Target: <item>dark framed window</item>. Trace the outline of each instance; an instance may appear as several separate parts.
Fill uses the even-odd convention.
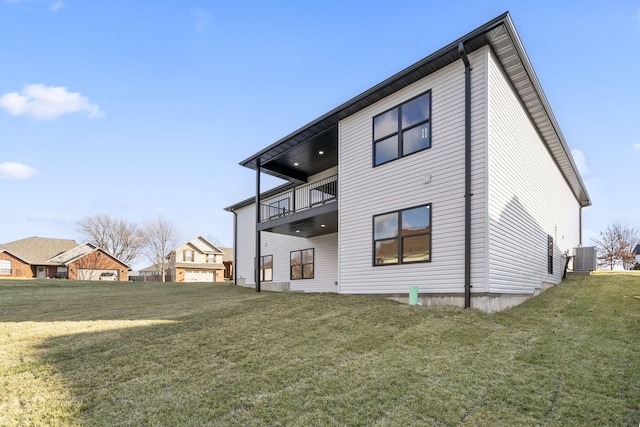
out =
[[[373,118],[373,165],[377,166],[431,147],[431,91],[428,91],[397,106]]]
[[[429,204],[373,216],[373,266],[402,264],[431,261],[431,204]]]
[[[553,262],[554,244],[554,240],[552,236],[548,234],[548,274],[553,274]]]
[[[260,280],[263,282],[273,281],[273,255],[260,256]]]
[[[188,262],[193,262],[194,260],[194,251],[192,250],[183,250],[183,261]]]
[[[314,279],[314,250],[312,247],[311,249],[307,249],[295,251],[291,251],[290,256],[290,280],[307,279]]]
[[[280,200],[273,202],[268,205],[268,214],[270,219],[273,218],[285,215],[289,212],[289,198],[285,198]]]

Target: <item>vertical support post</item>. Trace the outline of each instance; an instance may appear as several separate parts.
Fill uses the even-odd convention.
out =
[[[261,164],[261,160],[259,157],[256,161],[256,194],[255,198],[256,212],[256,221],[255,240],[256,244],[255,249],[255,291],[260,293],[261,289],[260,264],[261,243],[259,226],[261,218],[260,193],[260,184]]]

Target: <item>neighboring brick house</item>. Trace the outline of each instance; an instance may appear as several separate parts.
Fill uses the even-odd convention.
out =
[[[36,237],[30,237],[0,245],[0,277],[31,278],[67,278],[75,280],[98,280],[101,273],[108,272],[114,273],[119,281],[127,281],[130,267],[104,250],[90,243],[79,245],[74,240]]]
[[[226,255],[224,251],[209,242],[204,238],[200,236],[175,248],[169,255],[169,265],[168,270],[172,281],[179,282],[223,282],[229,273],[225,274],[228,270],[225,260]],[[230,262],[226,257],[227,263]]]
[[[224,254],[222,258],[223,260],[223,264],[225,268],[224,274],[224,278],[230,280],[233,276],[233,255],[234,253],[233,248],[219,247],[219,248]]]

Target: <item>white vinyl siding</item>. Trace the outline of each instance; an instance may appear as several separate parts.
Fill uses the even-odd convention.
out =
[[[261,236],[261,255],[273,255],[273,283],[290,283],[290,290],[295,291],[318,292],[337,292],[336,282],[338,277],[337,246],[337,233],[309,238],[297,237],[262,231]],[[237,210],[238,241],[236,271],[238,279],[244,280],[246,284],[255,284],[254,268],[255,250],[255,204]],[[290,280],[290,251],[310,249],[314,248],[314,279]]]
[[[465,184],[464,67],[462,61],[458,61],[339,122],[339,218],[340,274],[339,281],[341,293],[379,294],[408,292],[409,285],[419,285],[419,292],[446,293],[462,293],[464,289],[464,198]],[[432,208],[432,251],[430,263],[377,267],[372,266],[372,219],[374,215],[429,203]],[[483,291],[485,287],[486,161],[486,61],[488,49],[484,48],[471,55],[472,74],[472,282],[475,291]],[[431,90],[432,101],[431,132],[431,148],[376,167],[372,167],[372,117],[428,90]]]
[[[564,269],[564,252],[579,245],[579,204],[517,97],[492,53],[489,57],[489,194],[489,247],[490,292],[531,294],[544,283],[559,283]],[[554,240],[554,257],[553,274],[548,274],[547,242],[550,235]]]

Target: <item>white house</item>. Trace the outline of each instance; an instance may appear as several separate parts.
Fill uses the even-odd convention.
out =
[[[235,283],[262,289],[380,295],[406,301],[411,287],[418,286],[420,304],[453,304],[492,312],[516,305],[562,279],[568,255],[581,244],[581,210],[592,203],[510,17],[507,12],[283,138],[240,163],[256,171],[256,189],[260,189],[260,176],[264,173],[283,178],[289,182],[226,208],[235,215]]]
[[[172,280],[176,282],[223,282],[227,276],[228,268],[226,264],[226,255],[224,250],[211,243],[201,236],[199,236],[191,240],[178,246],[172,250],[168,256],[168,272]]]

